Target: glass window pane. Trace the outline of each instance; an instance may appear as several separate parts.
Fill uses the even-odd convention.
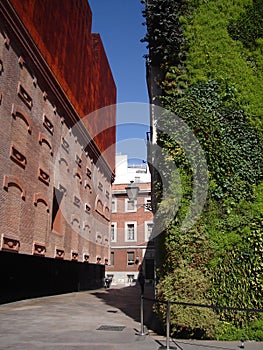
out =
[[[128,224],[127,227],[127,239],[130,240],[134,240],[135,238],[135,233],[134,224]]]
[[[114,265],[114,252],[111,252],[110,257],[110,261],[111,265]]]
[[[128,200],[127,203],[127,209],[130,210],[134,210],[135,209],[134,200]]]
[[[115,239],[115,225],[113,224],[111,224],[111,241],[114,241]]]
[[[134,265],[134,255],[135,257],[134,252],[127,252],[127,261],[128,265]]]

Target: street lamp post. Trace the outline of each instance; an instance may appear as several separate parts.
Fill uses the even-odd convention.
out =
[[[164,349],[168,350],[177,349],[176,347],[171,347],[170,344],[170,305],[169,301],[167,305],[166,326],[167,331],[166,338],[166,346],[162,346],[158,349]],[[137,198],[139,191],[139,187],[133,182],[135,181],[131,181],[129,185],[125,188],[127,195],[129,199],[135,201]],[[141,306],[140,310],[141,318],[141,332],[137,333],[137,335],[144,335],[148,334],[144,329],[144,320],[143,322],[144,316],[144,310],[143,303],[144,297],[142,293],[141,296]],[[148,204],[140,204],[136,206],[141,206],[151,211],[152,211],[152,207],[150,203]]]
[[[126,187],[125,188],[126,191],[128,196],[129,200],[136,200],[139,190],[139,187],[134,184],[134,181],[131,181],[129,185]]]
[[[129,200],[136,200],[139,192],[139,187],[133,182],[135,181],[130,181],[130,184],[126,187],[125,188],[126,192],[128,196]],[[152,211],[152,207],[151,203],[146,203],[148,204],[137,204],[137,207],[143,207],[150,211]]]

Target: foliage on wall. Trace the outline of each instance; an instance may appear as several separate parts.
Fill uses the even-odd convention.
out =
[[[157,120],[161,131],[164,125],[172,131],[169,136],[159,131],[158,142],[164,151],[158,166],[168,170],[171,161],[179,170],[183,193],[181,203],[175,203],[178,192],[177,174],[171,174],[170,194],[160,204],[156,224],[167,228],[159,240],[162,257],[159,273],[158,293],[160,297],[171,300],[194,301],[225,306],[252,308],[262,308],[263,302],[263,160],[262,128],[263,100],[263,36],[262,5],[260,0],[242,0],[231,2],[224,0],[192,0],[170,1],[153,0],[145,2],[145,15],[148,32],[144,40],[148,42],[149,53],[147,63],[159,68],[164,79],[157,81],[162,92],[159,98],[162,107],[174,113],[165,113]],[[261,325],[258,314],[221,312],[208,316],[205,310],[189,310],[186,317],[178,308],[172,310],[173,319],[172,326],[173,332],[182,336],[217,337],[231,339],[240,336],[240,330],[257,340],[263,339],[263,335],[254,326]],[[180,231],[180,225],[191,200],[192,174],[186,154],[174,140],[178,139],[174,114],[182,118],[194,133],[205,153],[208,166],[209,185],[207,202],[198,222],[187,232]],[[173,222],[167,225],[165,219],[172,205],[178,205],[178,210]],[[162,318],[165,311],[159,307],[158,311]],[[198,312],[200,323],[196,322]]]

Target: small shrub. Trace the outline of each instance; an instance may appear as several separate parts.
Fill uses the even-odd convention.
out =
[[[188,266],[181,266],[172,273],[167,275],[158,285],[158,299],[165,300],[190,303],[206,304],[209,305],[209,303],[205,296],[206,291],[209,287],[207,279],[201,272]],[[215,335],[215,331],[217,324],[217,317],[214,311],[208,308],[192,307],[177,305],[171,305],[171,334],[176,337],[184,338],[205,339],[213,339]],[[166,312],[166,307],[163,303],[156,306],[157,313],[165,324]]]
[[[231,341],[244,339],[245,340],[263,341],[263,318],[261,315],[261,318],[253,322],[250,322],[247,326],[243,328],[239,328],[235,326],[230,323],[224,322],[219,322],[218,326],[215,333],[215,338],[218,340]]]

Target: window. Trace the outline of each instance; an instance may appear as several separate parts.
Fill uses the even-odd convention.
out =
[[[20,241],[12,238],[10,238],[3,236],[2,243],[2,250],[10,251],[14,252],[18,252],[20,247]]]
[[[74,195],[73,200],[74,205],[77,205],[75,206],[80,207],[81,201],[76,195],[75,197]]]
[[[71,254],[71,260],[76,261],[78,261],[78,252],[74,251],[72,251]]]
[[[117,212],[117,198],[112,198],[112,212]]]
[[[90,214],[91,209],[91,205],[87,203],[85,203],[85,212],[89,214]]]
[[[110,254],[110,265],[114,266],[114,253],[113,250]]]
[[[125,225],[125,240],[128,241],[136,241],[137,237],[137,222],[126,222]]]
[[[127,265],[134,265],[135,261],[134,260],[135,255],[134,252],[129,251],[128,253],[127,251]]]
[[[68,153],[69,153],[69,144],[63,137],[62,139],[62,143],[61,144],[63,149]]]
[[[152,239],[151,234],[152,236],[153,226],[153,222],[145,222],[145,240],[146,242]]]
[[[38,168],[38,177],[40,181],[41,181],[48,186],[49,186],[50,178],[49,174],[42,169],[40,168]]]
[[[61,226],[62,228],[61,222],[62,218],[61,207],[61,203],[63,198],[64,192],[54,187],[53,190],[53,197],[52,216],[52,230],[57,231],[55,232],[61,233]]]
[[[88,167],[86,169],[86,173],[89,178],[91,178],[92,172]]]
[[[136,212],[137,210],[137,205],[136,207],[137,201],[135,200],[131,200],[126,198],[125,201],[125,212]]]
[[[82,161],[80,157],[76,154],[75,157],[75,161],[78,166],[81,167],[81,165]]]
[[[25,168],[27,161],[25,156],[16,149],[14,145],[11,146],[10,157],[13,161],[24,169],[26,169]]]
[[[101,244],[102,242],[102,237],[98,232],[96,235],[96,243],[97,243]]]
[[[111,242],[116,242],[117,238],[117,224],[118,223],[114,222],[112,223],[111,224]]]
[[[101,191],[103,191],[103,185],[100,181],[98,184],[98,189]]]
[[[83,261],[85,262],[89,262],[89,254],[84,254],[83,257]]]
[[[60,249],[56,249],[56,253],[55,258],[60,259],[64,259],[65,254],[64,250]]]
[[[34,243],[33,246],[33,255],[44,256],[45,256],[46,250],[45,246],[42,244]]]
[[[31,109],[33,105],[33,102],[31,97],[21,84],[20,82],[18,85],[18,95],[29,109]]]
[[[50,120],[49,120],[45,114],[43,116],[43,124],[48,131],[53,135],[54,131],[54,127]]]
[[[127,227],[127,240],[134,240],[135,235],[134,224],[128,224]]]

